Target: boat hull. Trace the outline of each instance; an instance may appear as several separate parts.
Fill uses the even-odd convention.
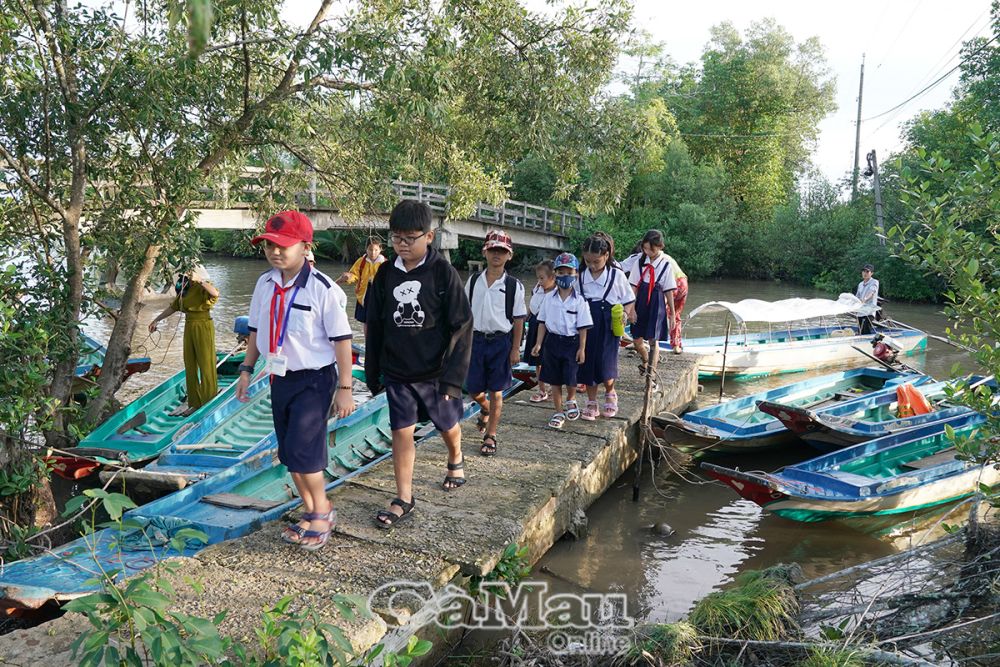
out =
[[[794,330],[789,333],[775,333],[758,336],[740,334],[730,336],[728,348],[723,337],[684,340],[684,352],[700,356],[699,375],[706,378],[721,377],[724,367],[726,378],[750,378],[841,365],[864,365],[872,361],[853,347],[869,350],[872,335],[835,335],[846,330],[833,327],[818,327],[809,329]],[[893,339],[901,349],[900,354],[911,355],[925,349],[927,338],[923,332],[900,329],[887,329],[879,331]],[[670,349],[669,343],[660,342],[661,348]]]
[[[971,434],[984,421],[979,415],[963,415],[903,433],[885,437],[788,467],[775,473],[746,472],[706,463],[701,466],[710,476],[721,481],[745,498],[784,518],[805,522],[814,522],[832,519],[883,516],[919,511],[965,498],[979,492],[981,488],[1000,486],[1000,471],[992,465],[979,465],[957,459],[951,441],[946,438],[946,424],[962,435]],[[892,473],[875,474],[879,466],[887,467]]]

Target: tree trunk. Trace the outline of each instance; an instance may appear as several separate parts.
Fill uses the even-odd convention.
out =
[[[138,272],[128,283],[122,296],[120,311],[108,343],[107,353],[98,382],[99,394],[88,402],[86,416],[89,423],[95,424],[101,421],[106,406],[120,386],[125,372],[126,365],[131,349],[131,341],[135,330],[142,297],[147,283],[154,270],[160,250],[159,245],[147,246],[144,260]]]

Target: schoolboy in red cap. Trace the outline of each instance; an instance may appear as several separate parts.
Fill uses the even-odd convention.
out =
[[[510,236],[501,231],[489,231],[482,250],[487,264],[486,270],[470,276],[465,287],[473,314],[473,340],[471,361],[466,381],[466,389],[480,407],[479,426],[484,435],[480,451],[485,457],[496,454],[498,444],[497,434],[503,403],[502,392],[510,387],[512,381],[511,368],[519,359],[524,320],[527,316],[524,285],[506,272],[505,267],[513,255],[513,245]]]
[[[272,268],[258,279],[250,304],[250,334],[248,348],[237,386],[237,397],[246,402],[248,383],[259,355],[265,355],[271,379],[271,400],[273,420],[278,443],[278,458],[291,474],[305,511],[300,521],[285,528],[281,538],[306,550],[319,550],[328,540],[337,515],[326,495],[323,471],[327,466],[327,422],[331,412],[338,418],[346,417],[356,409],[352,393],[351,331],[345,310],[346,296],[332,279],[310,266],[307,257],[313,237],[313,228],[309,219],[298,211],[282,211],[266,222],[265,232],[251,241],[255,246],[263,241],[265,255]]]

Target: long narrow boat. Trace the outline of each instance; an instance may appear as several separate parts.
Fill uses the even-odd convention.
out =
[[[750,299],[737,302],[713,301],[698,307],[689,316],[689,321],[701,313],[727,311],[738,326],[728,335],[683,340],[683,351],[701,356],[699,375],[706,377],[720,377],[724,370],[726,378],[747,378],[780,373],[795,372],[835,365],[864,365],[871,360],[854,348],[869,349],[873,335],[861,335],[856,322],[847,320],[839,324],[826,324],[829,319],[845,318],[863,306],[853,295],[841,294],[838,300],[797,298],[772,302]],[[910,329],[877,326],[875,331],[884,335],[906,356],[926,348],[927,337],[924,332]],[[748,322],[760,325],[762,331],[749,331]],[[668,342],[660,342],[661,349],[672,349]]]
[[[50,602],[64,602],[99,590],[101,585],[90,578],[106,573],[117,581],[145,570],[167,558],[193,555],[209,545],[248,534],[267,522],[275,520],[300,504],[290,474],[276,459],[275,450],[269,448],[205,480],[125,513],[125,529],[106,528],[71,542],[46,554],[8,564],[0,575],[0,606],[33,609]],[[328,467],[324,470],[329,490],[364,472],[391,456],[391,433],[388,417],[388,407],[384,393],[366,402],[347,419],[331,422],[332,442],[328,452]],[[168,542],[184,528],[194,528],[207,534],[207,543],[188,540],[182,550],[175,550]],[[437,434],[432,425],[426,424],[417,429],[418,443]],[[465,407],[464,420],[478,414],[479,406],[470,400]],[[516,381],[507,394],[521,388]]]
[[[976,493],[983,486],[992,487],[1000,483],[1000,470],[991,464],[981,465],[956,458],[956,450],[946,431],[948,425],[960,437],[973,437],[986,418],[974,413],[962,415],[844,449],[784,468],[774,473],[746,472],[707,463],[700,464],[709,475],[727,484],[743,497],[782,517],[799,521],[812,522],[840,518],[858,518],[897,514],[921,510],[964,498]]]
[[[243,402],[233,396],[187,431],[155,460],[145,467],[120,470],[105,470],[100,473],[102,482],[110,482],[114,478],[120,481],[129,492],[159,495],[184,488],[188,485],[210,477],[260,452],[277,446],[271,409],[269,376],[264,375],[248,385],[248,402]],[[356,379],[364,380],[364,372],[356,366],[351,373]]]
[[[79,335],[82,342],[75,374],[77,378],[92,378],[99,377],[107,351],[105,346],[90,336],[81,332]],[[127,359],[125,373],[125,379],[134,374],[148,371],[151,365],[151,359],[147,357],[136,357]]]
[[[929,413],[900,417],[898,411],[897,386],[888,387],[849,404],[835,405],[819,410],[807,406],[791,405],[782,400],[766,400],[759,403],[759,410],[781,421],[787,429],[815,448],[827,452],[972,412],[969,408],[948,403],[947,389],[956,385],[952,380],[921,385],[918,389],[932,407]],[[968,381],[974,384],[986,379],[973,375]],[[990,385],[995,389],[996,383]]]
[[[757,404],[762,401],[776,401],[816,411],[831,409],[835,406],[852,404],[873,392],[907,383],[918,385],[930,382],[932,378],[918,374],[908,374],[873,368],[862,368],[838,372],[805,380],[686,413],[683,417],[659,416],[652,418],[654,433],[681,451],[692,453],[707,451],[737,453],[763,450],[784,445],[795,439],[795,433],[789,430],[776,417],[757,410]]]
[[[136,399],[113,415],[83,439],[72,452],[77,456],[60,455],[51,457],[58,475],[73,479],[85,477],[106,464],[126,462],[131,465],[141,465],[152,460],[168,447],[183,429],[189,428],[216,409],[235,393],[235,383],[239,376],[238,367],[244,359],[244,353],[228,356],[217,352],[220,363],[218,370],[219,392],[208,402],[189,414],[181,414],[178,409],[186,400],[186,375],[183,369],[147,393]]]

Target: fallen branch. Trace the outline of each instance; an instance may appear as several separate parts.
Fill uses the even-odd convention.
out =
[[[844,651],[845,645],[838,643],[778,641],[742,640],[714,637],[700,636],[696,638],[703,643],[766,649],[771,650],[799,650],[806,651],[827,649],[831,651]],[[864,653],[865,657],[888,664],[897,665],[910,665],[924,667],[935,667],[930,663],[919,659],[911,658],[895,653],[867,647],[857,647],[858,651]]]

